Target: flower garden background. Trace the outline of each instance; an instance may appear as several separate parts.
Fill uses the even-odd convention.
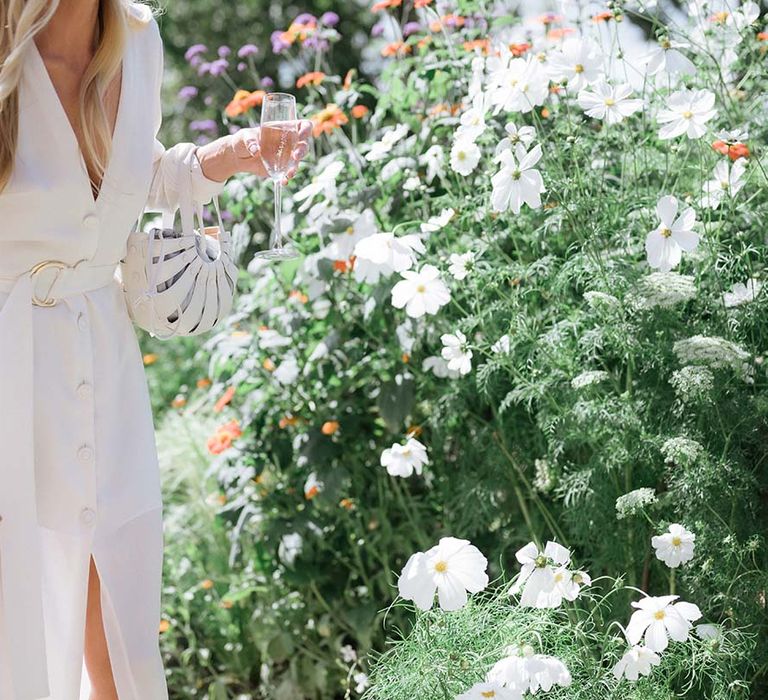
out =
[[[165,486],[166,571],[161,639],[173,698],[432,700],[510,699],[725,700],[768,698],[768,447],[768,299],[764,291],[768,210],[766,57],[768,26],[755,2],[511,2],[396,0],[335,6],[192,1],[170,4],[160,21],[168,57],[166,136],[205,140],[257,122],[263,90],[292,91],[314,126],[314,153],[284,192],[284,224],[303,256],[276,264],[252,259],[272,228],[270,184],[234,177],[221,198],[240,258],[241,278],[235,309],[226,325],[202,339],[141,339],[155,406]]]

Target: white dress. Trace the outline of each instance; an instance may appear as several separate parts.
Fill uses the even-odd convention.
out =
[[[161,121],[160,89],[163,64],[162,44],[157,23],[138,5],[130,5],[129,35],[123,60],[121,92],[111,158],[95,201],[80,148],[39,52],[32,42],[25,60],[21,82],[18,145],[12,178],[0,195],[0,700],[79,700],[81,691],[88,571],[91,554],[99,571],[105,633],[120,700],[161,700],[169,697],[158,642],[161,607],[162,505],[153,422],[142,358],[116,273],[119,260],[126,254],[126,239],[141,211],[175,211],[180,193],[172,175],[181,160],[192,169],[192,199],[205,204],[226,184],[205,178],[189,142],[166,150],[156,137]],[[32,267],[43,261],[60,261],[77,267],[49,265],[32,275]]]

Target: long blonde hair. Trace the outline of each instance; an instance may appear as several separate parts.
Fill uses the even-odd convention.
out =
[[[79,93],[80,125],[84,140],[83,148],[85,161],[91,164],[102,179],[111,148],[111,134],[103,100],[104,93],[120,68],[128,27],[131,0],[99,0],[96,52],[83,77]],[[0,0],[0,193],[11,178],[18,138],[19,106],[19,86],[25,57],[35,37],[48,23],[59,6],[59,0]],[[130,21],[136,21],[133,13]],[[151,17],[151,10],[145,14]]]

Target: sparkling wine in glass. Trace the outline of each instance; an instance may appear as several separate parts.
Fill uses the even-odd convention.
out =
[[[290,259],[298,255],[293,246],[285,242],[281,229],[281,203],[282,181],[293,164],[291,156],[298,142],[299,124],[296,118],[296,103],[293,95],[275,92],[266,94],[262,102],[260,140],[260,154],[266,170],[273,183],[274,195],[274,227],[271,235],[269,248],[256,254],[259,257],[271,259]]]

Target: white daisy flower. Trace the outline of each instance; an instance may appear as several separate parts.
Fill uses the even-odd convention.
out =
[[[645,57],[647,64],[646,70],[649,75],[656,75],[663,72],[668,74],[691,75],[696,74],[696,66],[679,50],[691,48],[689,44],[681,41],[673,41],[668,38],[662,38]]]
[[[568,669],[562,661],[556,657],[540,654],[536,654],[531,646],[526,645],[521,648],[513,646],[506,649],[507,656],[496,663],[487,674],[486,680],[490,682],[496,682],[507,688],[523,693],[530,693],[534,694],[541,690],[548,692],[557,685],[564,687],[570,686],[572,681],[571,675]]]
[[[631,98],[632,90],[630,84],[622,84],[614,86],[610,85],[604,80],[600,80],[588,89],[584,88],[578,94],[578,103],[588,116],[602,120],[608,125],[619,123],[642,108],[644,103],[641,99]]]
[[[682,251],[691,252],[697,248],[699,240],[699,235],[692,230],[696,220],[695,210],[689,207],[684,210],[678,215],[678,200],[673,196],[664,196],[658,201],[656,209],[660,222],[659,226],[647,235],[645,246],[649,266],[662,272],[667,272],[676,267],[681,261]]]
[[[281,385],[291,385],[296,381],[300,373],[299,367],[296,358],[292,356],[287,356],[273,372],[273,376]]]
[[[762,282],[753,278],[749,278],[745,284],[741,283],[735,283],[729,292],[723,293],[723,303],[726,308],[732,308],[737,307],[755,300],[759,294],[762,287]]]
[[[442,537],[438,544],[425,552],[417,552],[410,557],[398,579],[398,591],[405,600],[412,600],[420,610],[428,610],[432,608],[436,591],[440,607],[447,611],[457,610],[463,607],[468,600],[467,593],[475,593],[485,589],[489,580],[486,571],[488,563],[482,553],[467,540],[450,537]]]
[[[514,148],[517,144],[521,144],[527,149],[536,137],[536,129],[531,126],[523,126],[519,128],[512,122],[508,122],[505,126],[505,131],[507,135],[497,144],[494,155],[497,155],[503,151]]]
[[[324,200],[331,201],[335,201],[336,197],[336,179],[344,168],[344,163],[340,161],[335,161],[323,168],[318,167],[317,171],[318,175],[314,177],[310,183],[298,191],[293,196],[294,202],[302,202],[297,211],[302,212],[310,208],[316,196],[322,195]]]
[[[454,379],[460,376],[459,372],[455,370],[449,369],[448,364],[441,356],[431,356],[424,359],[422,366],[423,371],[432,371],[435,376],[439,378],[449,378]]]
[[[489,77],[490,91],[490,102],[495,107],[494,111],[497,115],[500,111],[526,113],[532,111],[534,107],[543,104],[549,94],[549,79],[541,62],[534,55],[526,58],[511,58],[507,64],[506,56],[496,63],[496,68]]]
[[[473,356],[473,351],[467,347],[467,338],[462,332],[457,330],[455,334],[444,334],[440,337],[444,347],[441,352],[443,359],[446,360],[448,369],[457,371],[461,375],[467,374],[471,371],[472,367],[471,361]]]
[[[602,60],[599,48],[591,39],[582,40],[576,37],[570,37],[563,42],[559,50],[550,55],[547,64],[552,79],[557,82],[567,81],[568,92],[575,94],[583,88],[599,79],[602,74]]]
[[[469,252],[462,254],[451,254],[449,259],[450,265],[448,271],[455,279],[460,281],[465,279],[474,268],[474,264],[475,256],[473,252]]]
[[[456,700],[521,700],[521,695],[518,691],[506,688],[496,683],[480,682],[471,687],[469,690],[456,697]]]
[[[670,639],[681,642],[686,641],[693,626],[691,623],[701,617],[701,612],[696,605],[684,602],[675,602],[679,597],[675,595],[656,597],[646,597],[637,602],[632,602],[632,607],[636,608],[626,629],[627,639],[632,646],[636,645],[644,638],[646,647],[652,651],[663,652],[667,647]]]
[[[647,676],[651,674],[653,666],[658,666],[661,660],[658,654],[647,648],[639,645],[635,645],[625,653],[621,659],[613,668],[613,674],[618,681],[623,677],[631,681],[637,681],[640,676]]]
[[[330,244],[320,251],[321,257],[333,260],[348,260],[353,254],[357,243],[363,239],[375,234],[377,230],[373,210],[367,208],[357,216],[344,231],[333,236]]]
[[[495,160],[501,164],[500,170],[492,176],[491,180],[493,188],[492,195],[492,205],[495,211],[501,212],[511,209],[513,213],[518,214],[523,203],[535,210],[541,206],[541,193],[546,191],[541,174],[535,167],[542,155],[541,145],[537,145],[530,152],[526,152],[521,143],[515,147],[514,153],[511,149],[504,150],[497,155]]]
[[[549,541],[542,552],[533,541],[520,549],[515,556],[517,560],[521,565],[521,571],[517,580],[510,590],[509,594],[516,594],[522,590],[520,605],[526,607],[549,607],[548,594],[552,593],[556,584],[555,571],[567,567],[570,563],[570,551],[558,543]]]
[[[470,108],[461,115],[460,124],[455,133],[454,140],[465,139],[474,141],[486,130],[485,114],[486,110],[484,93],[478,93],[473,99]]]
[[[290,533],[282,536],[281,540],[278,547],[278,556],[281,561],[289,566],[293,564],[296,558],[302,550],[303,543],[302,536],[298,533]]]
[[[689,561],[693,558],[695,546],[695,534],[678,524],[670,524],[668,532],[658,536],[653,536],[651,542],[657,557],[671,568],[676,568],[681,564]]]
[[[431,217],[428,221],[421,224],[420,229],[422,233],[433,233],[438,231],[445,227],[449,223],[456,213],[454,209],[450,208],[445,208],[438,215]]]
[[[466,177],[473,172],[479,162],[481,154],[480,149],[474,141],[466,138],[458,138],[453,144],[450,155],[450,165],[453,171],[458,174]]]
[[[405,136],[408,132],[408,126],[404,123],[391,128],[385,132],[380,141],[372,143],[370,148],[364,157],[367,161],[371,162],[383,159],[389,154],[393,146]]]
[[[509,354],[511,347],[511,343],[510,338],[508,334],[503,334],[491,347],[491,351],[496,354]]]
[[[664,140],[671,139],[684,134],[690,139],[698,139],[706,133],[706,123],[716,116],[717,112],[714,108],[715,96],[711,91],[683,89],[674,93],[668,98],[666,109],[660,111],[656,120],[663,125],[658,134],[660,139]]]
[[[426,166],[426,172],[425,179],[427,183],[431,184],[436,177],[441,177],[444,173],[444,169],[445,153],[443,147],[435,143],[423,154],[419,156],[419,163]]]
[[[405,308],[406,314],[413,318],[418,318],[426,314],[436,314],[440,308],[450,301],[450,291],[440,277],[438,269],[432,265],[427,264],[417,271],[407,270],[401,273],[403,279],[394,286],[391,293],[392,305],[396,308]]]
[[[712,179],[706,182],[703,187],[704,192],[701,199],[701,205],[713,209],[717,209],[723,201],[737,194],[742,188],[744,184],[743,176],[746,168],[747,162],[746,158],[739,158],[731,164],[725,159],[718,161],[713,172]]]
[[[409,477],[414,473],[421,475],[423,467],[429,463],[426,448],[421,442],[411,437],[404,445],[396,443],[382,452],[380,459],[380,463],[391,476],[397,476],[405,478]]]
[[[396,237],[392,232],[384,232],[365,236],[354,245],[353,254],[356,258],[354,270],[356,281],[376,284],[382,276],[386,277],[395,272],[400,273],[411,268],[416,260],[416,253],[425,253],[425,248],[419,237],[413,234]]]

